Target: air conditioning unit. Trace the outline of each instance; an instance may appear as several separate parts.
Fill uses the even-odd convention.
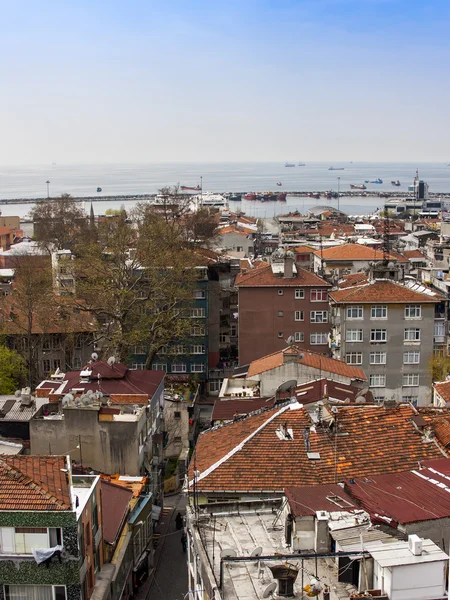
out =
[[[422,540],[418,535],[414,534],[413,535],[409,535],[408,539],[408,543],[409,549],[412,554],[416,556],[418,556],[422,554]]]

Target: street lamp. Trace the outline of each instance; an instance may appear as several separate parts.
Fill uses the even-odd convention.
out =
[[[338,199],[337,197],[338,203],[338,211],[339,213],[340,199],[340,177],[336,178],[338,179]]]
[[[47,198],[49,198],[49,189],[50,181],[48,180],[46,181],[47,189]]]

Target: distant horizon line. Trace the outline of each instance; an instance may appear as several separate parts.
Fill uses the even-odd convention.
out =
[[[448,166],[450,161],[440,160],[395,161],[391,160],[386,161],[376,160],[372,161],[368,160],[348,160],[344,159],[314,160],[300,159],[302,160],[260,160],[256,161],[246,160],[235,161],[229,160],[217,160],[197,161],[181,160],[171,161],[167,160],[161,161],[136,161],[90,162],[74,162],[30,163],[6,163],[0,164],[0,169],[9,168],[43,167],[66,166],[108,166],[127,165],[131,166],[144,165],[222,165],[245,164],[277,164],[284,165],[286,162],[298,166],[297,162],[304,162],[305,166],[312,164],[335,166],[341,164],[387,164],[422,165],[426,164],[443,165]]]

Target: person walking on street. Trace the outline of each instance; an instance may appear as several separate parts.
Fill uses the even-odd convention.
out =
[[[185,532],[183,530],[181,537],[181,543],[183,552],[186,552],[187,544],[187,537]]]
[[[182,529],[183,525],[183,518],[180,512],[178,512],[176,516],[175,521],[176,529],[178,530]]]

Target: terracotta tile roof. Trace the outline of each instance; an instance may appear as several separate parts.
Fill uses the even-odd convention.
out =
[[[433,384],[433,386],[437,393],[442,397],[445,402],[450,402],[450,381],[446,381],[444,382],[437,382]]]
[[[354,273],[343,276],[339,281],[338,284],[339,289],[342,289],[354,286],[360,284],[369,282],[368,277],[365,273]]]
[[[316,369],[324,373],[331,373],[345,377],[366,381],[367,377],[362,369],[349,365],[342,361],[319,354],[304,350],[299,347],[295,347],[296,352],[302,355],[298,360],[299,364],[308,366]],[[247,377],[251,378],[256,375],[281,366],[284,360],[283,355],[289,349],[285,349],[265,356],[250,363]]]
[[[294,517],[309,516],[315,516],[317,511],[325,511],[334,512],[342,510],[349,510],[356,509],[357,505],[353,499],[346,493],[342,487],[336,484],[324,484],[326,485],[303,486],[287,486],[284,491],[289,503],[289,506]],[[330,500],[330,497],[335,499],[335,501]]]
[[[101,479],[101,498],[103,533],[103,538],[106,543],[110,544],[114,544],[120,534],[124,522],[129,510],[130,502],[133,497],[133,492],[125,487],[114,484],[104,479]]]
[[[70,492],[66,473],[61,470],[67,468],[65,456],[58,456],[0,455],[0,510],[39,511],[52,511],[71,510]]]
[[[450,444],[450,419],[439,419],[433,426],[434,433],[438,441],[444,446],[448,448]]]
[[[236,279],[236,287],[294,287],[305,286],[330,287],[330,284],[323,279],[313,273],[302,268],[297,265],[297,273],[291,278],[284,278],[283,276],[274,274],[272,270],[271,265],[267,263],[263,263],[256,269],[246,273],[239,273]]]
[[[372,393],[366,391],[365,393],[358,387],[346,384],[329,379],[324,378],[308,382],[299,385],[289,392],[287,397],[295,397],[299,403],[302,403],[303,405],[313,403],[328,398],[344,401],[348,399],[353,402],[360,396],[365,398],[369,401],[373,401]]]
[[[247,238],[250,233],[255,233],[253,230],[245,228],[240,228],[230,225],[231,226],[226,226],[218,229],[218,235],[221,236],[225,234],[235,234],[240,235]]]
[[[328,413],[337,419],[340,435],[335,437],[327,425],[316,425],[307,410],[294,404],[280,408],[276,408],[231,424],[206,431],[199,436],[196,448],[195,466],[200,473],[197,483],[198,491],[281,491],[287,486],[314,485],[339,482],[347,479],[402,471],[417,468],[419,461],[443,457],[437,444],[427,442],[412,422],[412,417],[416,414],[410,405],[398,405],[394,407],[349,405],[336,408],[336,413]],[[293,431],[293,439],[280,439],[275,432],[285,425]],[[309,453],[319,453],[320,458],[308,458],[303,432],[306,428],[309,433]],[[194,466],[191,460],[189,482],[191,486]]]
[[[417,470],[404,472],[372,476],[362,479],[355,479],[353,483],[346,482],[345,489],[359,505],[370,514],[373,523],[387,523],[393,525],[404,524],[450,517],[450,497],[447,479],[436,473],[439,469],[431,470],[417,467]],[[443,459],[448,463],[450,459]]]
[[[372,280],[365,284],[345,289],[334,290],[329,292],[330,300],[335,302],[344,304],[357,303],[375,303],[383,302],[388,304],[397,303],[437,303],[442,301],[443,297],[437,292],[433,291],[433,295],[429,295],[425,293],[413,290],[406,286],[396,282],[387,280]]]
[[[293,251],[297,254],[309,254],[314,253],[314,248],[311,247],[307,245],[302,245],[294,248],[293,247]]]
[[[110,402],[113,404],[135,404],[148,405],[148,394],[140,394],[137,393],[133,394],[110,394]]]
[[[408,251],[404,251],[403,253],[405,257],[409,259],[414,258],[418,258],[424,260],[425,260],[425,257],[420,250],[410,250]]]
[[[272,398],[241,398],[239,399],[216,399],[215,401],[211,419],[213,422],[218,420],[223,421],[233,420],[234,415],[247,415],[257,410],[264,408],[272,408],[276,399]]]
[[[315,253],[318,257],[323,257],[323,260],[342,261],[365,260],[383,260],[384,256],[382,251],[359,244],[354,244],[351,243],[323,249],[322,252],[316,250]],[[394,261],[407,262],[407,259],[398,255],[394,255],[390,255],[390,259]]]

